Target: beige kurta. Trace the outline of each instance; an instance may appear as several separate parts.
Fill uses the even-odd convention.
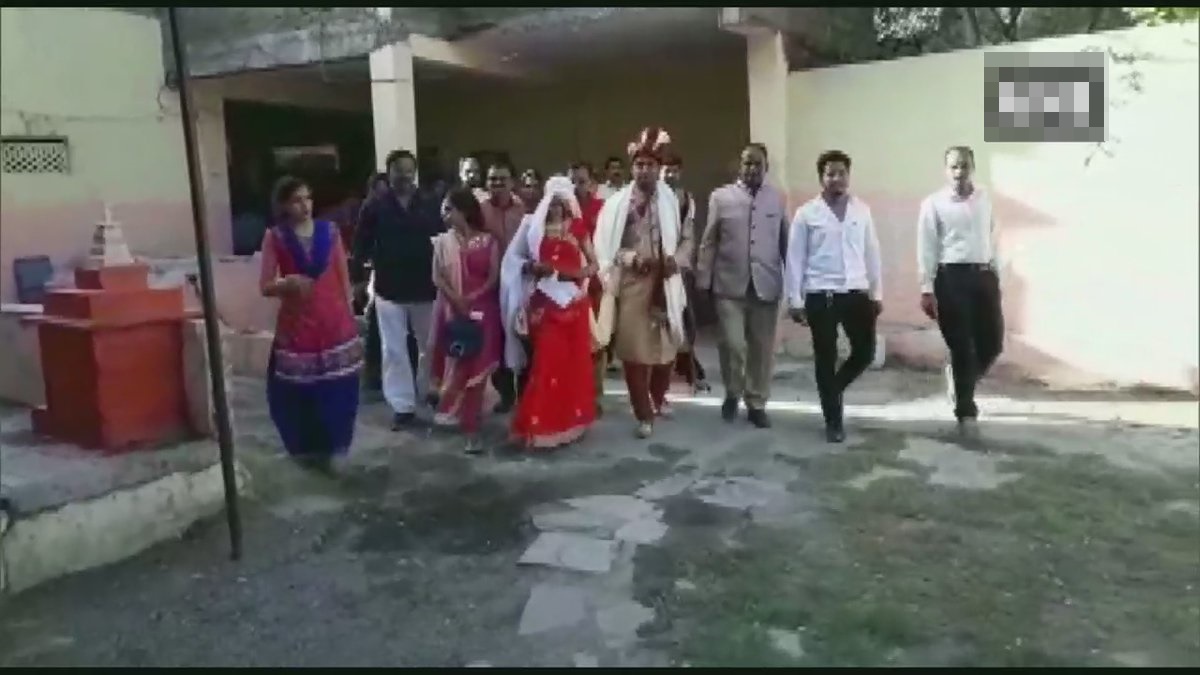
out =
[[[677,355],[678,347],[672,340],[665,309],[651,306],[656,283],[660,283],[658,274],[640,275],[627,268],[622,274],[617,296],[613,347],[616,358],[623,362],[648,365],[664,365],[673,362]],[[643,215],[638,217],[640,194],[636,190],[630,202],[629,215],[622,237],[618,260],[622,259],[630,250],[643,259],[658,259],[661,255],[661,241],[656,199],[651,199]],[[674,257],[680,270],[691,268],[692,232],[685,226],[679,234],[679,240]]]

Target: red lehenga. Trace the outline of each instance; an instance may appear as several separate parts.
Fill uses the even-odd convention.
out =
[[[587,294],[582,294],[566,308],[560,307],[536,289],[530,298],[526,311],[528,331],[532,345],[532,359],[528,381],[519,401],[512,423],[512,436],[518,442],[529,448],[552,448],[575,441],[585,433],[595,421],[596,415],[591,348],[590,304]],[[560,272],[576,273],[586,264],[578,240],[587,235],[576,220],[567,236],[552,236],[547,232],[540,243],[539,260]]]

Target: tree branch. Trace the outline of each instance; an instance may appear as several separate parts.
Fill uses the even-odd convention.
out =
[[[1019,30],[1019,20],[1023,12],[1023,7],[1011,7],[1009,10],[1009,21],[1006,27],[1006,37],[1011,41],[1017,41]]]
[[[976,47],[983,44],[983,35],[980,29],[979,20],[975,7],[965,7],[960,9],[965,16],[968,34],[969,47]]]
[[[996,22],[1001,38],[1003,42],[1016,42],[1018,35],[1018,24],[1023,8],[1008,8],[988,7],[989,12]],[[1000,9],[1006,9],[1008,15],[1006,18]]]

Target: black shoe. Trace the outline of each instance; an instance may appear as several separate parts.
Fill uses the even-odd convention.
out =
[[[846,435],[844,429],[838,427],[826,426],[825,435],[827,442],[832,443],[840,443],[844,442]]]
[[[771,427],[771,422],[764,409],[748,409],[747,414],[747,419],[751,424],[760,429],[766,429]]]
[[[416,419],[415,413],[395,413],[393,417],[392,428],[393,431],[397,431],[411,427],[414,423]]]
[[[739,402],[737,398],[726,398],[722,406],[721,411],[722,418],[727,422],[731,422],[735,420],[738,414]]]
[[[508,400],[501,400],[493,407],[493,413],[502,415],[511,412],[514,406],[514,401]]]

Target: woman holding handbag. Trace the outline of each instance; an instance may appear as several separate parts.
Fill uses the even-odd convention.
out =
[[[438,290],[432,325],[431,344],[431,386],[439,400],[434,421],[440,426],[458,426],[468,437],[466,448],[468,453],[478,454],[483,448],[478,436],[482,415],[484,394],[491,375],[499,367],[503,346],[503,336],[498,289],[501,253],[499,242],[485,230],[480,204],[470,188],[459,187],[450,191],[445,199],[443,217],[449,229],[434,238],[433,280]]]

